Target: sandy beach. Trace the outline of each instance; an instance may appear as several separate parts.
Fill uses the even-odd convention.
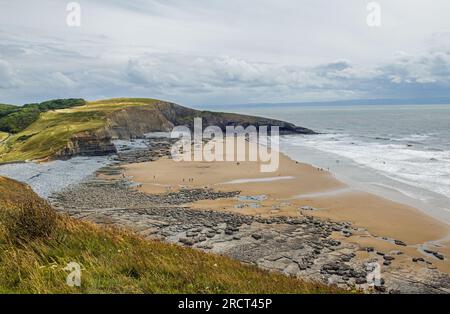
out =
[[[203,200],[192,203],[190,207],[198,209],[211,209],[264,217],[273,216],[289,216],[310,215],[335,221],[351,222],[358,230],[350,235],[335,234],[337,239],[358,244],[362,247],[372,247],[379,251],[387,252],[400,249],[393,241],[404,242],[401,247],[402,257],[395,260],[394,266],[408,265],[414,268],[417,263],[411,262],[411,257],[420,257],[432,262],[433,267],[450,274],[450,264],[447,259],[441,260],[423,250],[439,251],[448,257],[450,253],[448,240],[450,229],[447,224],[440,222],[413,207],[391,201],[363,191],[356,190],[337,180],[333,174],[306,164],[297,162],[280,153],[280,164],[277,172],[261,174],[259,162],[177,162],[168,158],[163,158],[157,161],[125,165],[125,176],[142,185],[138,188],[145,193],[155,194],[187,188],[202,188],[206,187],[222,191],[240,191],[241,198],[233,198],[214,200]]]

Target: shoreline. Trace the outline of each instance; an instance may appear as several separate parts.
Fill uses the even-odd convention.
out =
[[[438,204],[434,198],[432,204],[421,198],[413,196],[411,191],[405,191],[400,187],[395,185],[397,182],[374,169],[357,163],[355,161],[339,155],[335,155],[336,160],[345,161],[346,165],[343,170],[339,167],[329,170],[330,174],[338,180],[346,184],[351,188],[367,192],[397,203],[400,203],[418,209],[426,215],[446,224],[450,227],[450,215],[446,213],[447,209],[442,206],[442,201]],[[320,163],[316,163],[312,159],[314,155],[321,153],[320,150],[315,151],[313,156],[309,156],[307,161],[301,161],[295,157],[299,150],[313,151],[310,147],[297,146],[287,148],[281,151],[290,158],[310,165],[314,167],[324,167]],[[351,173],[348,174],[350,166],[359,169],[355,172],[361,173],[366,172],[366,175],[374,175],[392,182],[394,184],[385,183],[377,181],[366,181],[353,178]],[[410,187],[418,191],[423,189],[415,185]],[[431,192],[427,190],[423,190],[427,193]],[[333,153],[326,152],[328,155]]]
[[[205,210],[210,209],[260,217],[277,217],[282,216],[295,217],[303,215],[340,222],[349,222],[358,230],[347,237],[343,237],[344,241],[355,243],[362,246],[370,246],[377,250],[386,251],[398,249],[394,241],[407,244],[401,248],[407,255],[416,258],[430,258],[439,270],[450,273],[450,267],[447,257],[450,253],[449,248],[450,229],[447,224],[439,221],[418,209],[405,204],[398,203],[368,192],[357,190],[339,180],[327,171],[322,171],[308,164],[297,162],[280,152],[280,169],[274,174],[262,174],[257,171],[258,163],[241,162],[237,165],[232,162],[177,162],[165,158],[149,163],[128,164],[124,166],[124,175],[140,186],[137,190],[149,194],[156,194],[188,188],[209,188],[226,192],[239,190],[243,196],[252,196],[265,195],[267,199],[260,201],[239,201],[235,199],[213,200],[199,200],[188,205],[195,209]],[[439,250],[446,258],[441,260],[424,253],[424,249],[428,251]],[[307,207],[318,209],[316,210],[300,210]],[[193,178],[194,182],[188,182],[188,178]],[[344,192],[333,193],[337,190]]]

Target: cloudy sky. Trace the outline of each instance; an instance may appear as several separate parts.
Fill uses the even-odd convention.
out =
[[[381,27],[369,27],[367,21],[369,0],[108,0],[78,0],[81,7],[81,27],[68,27],[66,6],[71,1],[57,0],[0,0],[0,103],[12,103],[19,104],[55,98],[80,97],[91,99],[132,96],[161,98],[189,105],[276,102],[294,102],[376,98],[419,98],[450,97],[450,0],[379,0],[381,11]]]

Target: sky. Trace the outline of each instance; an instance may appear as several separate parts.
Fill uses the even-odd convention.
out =
[[[70,1],[58,0],[0,0],[0,103],[22,104],[56,98],[80,97],[90,100],[118,97],[145,97],[163,99],[187,105],[218,105],[238,103],[302,102],[384,98],[427,98],[450,97],[450,0],[378,0],[380,26],[369,26],[366,18],[375,11],[366,9],[370,0],[136,0],[80,0],[80,26],[69,26],[67,6]]]

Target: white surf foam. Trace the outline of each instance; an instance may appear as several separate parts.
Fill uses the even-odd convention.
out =
[[[308,147],[335,154],[349,159],[358,164],[375,170],[392,179],[440,194],[446,197],[450,197],[450,151],[428,151],[413,148],[403,144],[399,144],[370,142],[365,143],[344,135],[336,135],[329,134],[307,137],[291,137],[283,143],[290,145]]]

